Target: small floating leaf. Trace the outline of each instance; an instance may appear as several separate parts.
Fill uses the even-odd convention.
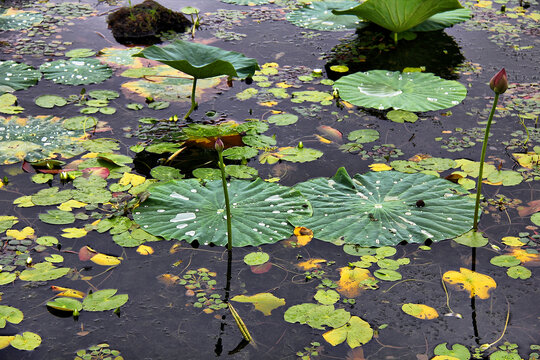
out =
[[[325,290],[319,289],[321,290],[318,290],[314,297],[318,302],[324,305],[332,305],[339,301],[340,297],[339,293],[334,290],[328,289],[330,290]]]
[[[260,251],[256,252],[253,252],[248,254],[244,256],[244,262],[248,265],[252,266],[257,265],[261,265],[269,261],[270,256],[267,253]]]
[[[325,325],[333,328],[337,328],[346,324],[351,317],[350,313],[342,309],[335,309],[333,305],[322,305],[310,303],[305,303],[303,304],[295,305],[291,307],[285,312],[284,317],[285,321],[292,323],[298,322],[302,324],[306,324],[316,329],[324,330]]]
[[[31,332],[25,332],[22,334],[17,334],[10,344],[14,347],[20,350],[25,350],[29,351],[34,349],[38,347],[41,343],[42,339],[39,335]]]
[[[67,274],[71,269],[69,268],[57,268],[53,266],[50,262],[36,263],[32,268],[24,270],[20,275],[19,278],[24,281],[45,281],[57,279]]]
[[[346,340],[348,345],[352,348],[355,348],[364,344],[365,344],[371,340],[373,336],[373,330],[367,322],[356,316],[352,316],[348,322],[348,323],[343,326],[333,330],[331,330],[323,334],[324,339],[333,346],[335,346]]]
[[[266,316],[270,316],[272,311],[273,310],[281,306],[285,305],[285,299],[277,297],[270,293],[260,293],[252,296],[238,295],[233,297],[229,300],[245,303],[252,303],[255,307],[255,309],[262,312]]]
[[[128,294],[123,294],[115,295],[118,290],[116,289],[103,289],[105,290],[100,290],[88,295],[83,301],[83,309],[87,311],[101,311],[112,310],[120,307],[125,304],[128,300]]]
[[[465,268],[460,268],[460,272],[454,271],[448,271],[443,274],[443,280],[450,284],[459,284],[460,289],[468,291],[470,293],[470,297],[477,296],[481,299],[485,299],[489,298],[489,290],[497,287],[496,282],[490,276],[475,272]]]
[[[19,309],[12,307],[4,305],[0,305],[0,328],[4,328],[6,326],[6,322],[9,322],[13,324],[17,324],[21,322],[23,320],[24,316],[22,312]]]
[[[67,297],[63,297],[61,298],[57,298],[51,301],[47,302],[47,306],[52,308],[56,310],[72,312],[76,311],[78,312],[82,310],[82,303],[78,300],[71,298]]]
[[[419,319],[426,319],[428,320],[437,318],[439,315],[435,308],[422,304],[418,304],[408,303],[403,305],[402,304],[402,309],[406,314],[410,315]]]

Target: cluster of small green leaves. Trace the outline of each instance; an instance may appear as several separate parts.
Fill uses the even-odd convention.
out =
[[[401,265],[406,265],[410,263],[410,258],[400,258],[396,260],[388,258],[396,254],[396,248],[387,246],[378,248],[368,248],[355,245],[345,245],[343,249],[347,254],[360,256],[361,261],[350,262],[349,265],[352,269],[355,267],[369,269],[372,265],[376,264],[379,268],[372,273],[376,278],[387,281],[397,281],[402,279],[402,275],[397,271]],[[372,280],[364,282],[363,285],[373,289],[376,285]]]
[[[306,346],[303,351],[299,351],[295,354],[297,355],[299,360],[309,360],[319,356],[321,345],[319,342],[314,341],[310,343],[310,346]]]
[[[120,351],[116,350],[110,348],[109,344],[104,343],[91,346],[86,349],[79,350],[76,352],[76,356],[73,360],[123,360],[123,358],[120,354]]]
[[[179,280],[179,284],[184,286],[187,290],[186,294],[192,295],[196,295],[196,301],[192,303],[195,308],[206,308],[202,311],[206,313],[211,313],[216,310],[227,308],[227,304],[222,300],[219,294],[214,293],[217,281],[214,279],[217,274],[205,268],[200,268],[196,270],[190,270]]]
[[[497,350],[493,352],[489,356],[489,360],[519,360],[523,359],[518,352],[518,345],[513,343],[505,342],[501,345],[499,345]],[[540,357],[539,350],[540,352],[540,345],[533,344],[529,346],[531,352],[528,356],[528,360],[538,360]],[[485,359],[485,351],[488,350],[481,347],[475,348],[474,353],[470,356],[474,359]]]
[[[43,108],[50,109],[56,107],[62,107],[69,104],[82,108],[78,111],[82,114],[87,115],[98,113],[99,112],[106,115],[111,115],[116,112],[116,108],[108,106],[110,101],[119,97],[119,93],[113,90],[93,90],[87,93],[84,87],[79,94],[74,94],[64,97],[57,95],[51,95],[47,94],[38,96],[35,100],[35,104]],[[93,121],[87,120],[86,129],[91,128],[97,124],[97,120],[94,119]]]

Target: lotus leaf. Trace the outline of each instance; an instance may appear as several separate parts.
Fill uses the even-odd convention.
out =
[[[284,317],[285,321],[292,323],[298,322],[302,324],[306,324],[312,327],[312,328],[324,330],[326,325],[336,329],[346,324],[351,318],[351,314],[343,309],[335,309],[333,305],[322,305],[310,303],[303,303],[305,304],[295,305],[291,307],[285,312]]]
[[[346,10],[358,4],[354,1],[315,1],[299,9],[291,11],[287,15],[287,20],[295,25],[305,28],[317,30],[330,31],[336,31],[350,29],[355,29],[367,25],[367,22],[360,21],[358,17],[354,15],[334,15],[331,10]]]
[[[422,23],[408,30],[414,32],[432,31],[441,30],[459,23],[464,22],[470,19],[472,14],[471,9],[463,8],[459,9],[441,12],[432,16],[428,19]]]
[[[77,49],[73,49],[65,53],[65,56],[71,58],[85,58],[94,56],[96,53],[94,50],[86,48],[81,48]]]
[[[100,290],[86,296],[83,302],[83,309],[87,311],[101,311],[112,310],[120,307],[125,304],[128,300],[128,294],[123,294],[115,295],[118,290],[116,289],[103,289],[105,290]]]
[[[518,265],[519,266],[513,266],[508,268],[507,271],[507,275],[512,278],[515,279],[527,279],[531,277],[532,276],[532,272],[528,269],[522,266]]]
[[[389,108],[400,109],[419,112],[446,109],[457,105],[466,97],[467,91],[463,85],[455,81],[445,80],[430,73],[422,73],[418,72],[408,73],[392,72],[384,70],[373,70],[366,72],[359,72],[345,76],[336,81],[334,85],[342,99],[358,106],[382,110]]]
[[[306,162],[313,161],[319,158],[323,155],[323,152],[315,149],[303,147],[302,148],[294,147],[282,147],[273,152],[262,153],[259,157],[259,161],[262,163],[274,164],[280,160],[283,160],[293,162]]]
[[[17,106],[17,97],[11,94],[7,93],[0,95],[0,113],[9,114],[16,114],[20,113],[25,110],[21,106]]]
[[[23,117],[12,116],[7,118],[0,117],[0,126],[3,130],[0,134],[0,163],[5,164],[10,164],[18,162],[24,159],[30,162],[41,160],[49,158],[56,153],[60,153],[63,157],[68,158],[79,154],[85,151],[79,145],[81,141],[77,138],[81,132],[67,130],[58,124],[60,118],[49,116],[44,116],[23,118]]]
[[[260,251],[256,252],[253,252],[248,254],[244,256],[244,262],[248,265],[252,266],[257,265],[261,265],[269,261],[270,256],[267,253]]]
[[[135,59],[131,56],[139,52],[144,48],[139,47],[123,48],[119,48],[111,47],[100,50],[99,55],[99,59],[104,62],[113,67],[126,66],[142,66],[140,59]]]
[[[36,348],[40,345],[42,340],[39,335],[31,332],[25,332],[22,334],[17,334],[14,339],[9,344],[19,350],[25,350],[30,351]]]
[[[43,189],[36,193],[31,196],[32,203],[35,205],[43,206],[60,204],[65,202],[69,200],[74,196],[72,190],[61,190],[60,192],[58,187],[51,187]]]
[[[278,114],[272,115],[268,117],[268,123],[275,124],[279,126],[283,126],[293,124],[297,122],[298,118],[298,116],[293,114],[287,113],[281,113],[283,114]]]
[[[487,238],[480,232],[472,230],[469,231],[453,239],[456,242],[462,245],[468,246],[471,247],[482,247],[488,244],[488,238]]]
[[[22,281],[45,281],[57,279],[67,274],[71,269],[69,268],[58,268],[54,267],[50,262],[46,262],[34,264],[33,268],[23,270],[19,277]]]
[[[443,280],[448,283],[455,285],[460,290],[464,290],[469,292],[471,298],[475,296],[479,297],[481,299],[489,299],[489,290],[496,288],[497,284],[492,277],[464,268],[460,268],[460,271],[448,271],[443,274]]]
[[[5,272],[5,271],[0,273],[0,285],[4,285],[8,284],[12,282],[16,279],[17,275],[15,273]]]
[[[75,217],[73,213],[65,211],[59,210],[48,210],[47,213],[43,213],[39,214],[40,220],[46,223],[51,224],[70,224],[75,221]]]
[[[260,293],[252,296],[238,295],[233,297],[229,300],[245,303],[252,303],[255,307],[255,309],[260,311],[266,316],[271,316],[271,311],[281,306],[285,305],[285,299],[277,297],[270,293]]]
[[[111,77],[112,71],[110,67],[101,63],[98,59],[75,58],[74,59],[64,60],[59,60],[45,63],[40,66],[40,69],[43,74],[45,79],[51,80],[56,83],[70,85],[84,85],[96,83],[100,83]]]
[[[172,167],[160,165],[155,167],[150,171],[150,175],[154,178],[158,180],[165,181],[176,179],[180,179],[184,177],[185,176],[179,172],[181,171],[177,169]]]
[[[348,345],[352,348],[355,348],[364,344],[365,344],[371,340],[373,336],[373,330],[367,322],[356,316],[352,316],[348,322],[348,323],[343,326],[333,330],[331,330],[323,334],[324,339],[332,345],[335,346],[346,340]]]
[[[330,242],[341,241],[367,246],[395,245],[402,241],[420,243],[428,239],[439,241],[457,236],[469,230],[472,225],[471,221],[474,208],[474,201],[467,197],[456,195],[463,190],[460,186],[434,176],[423,174],[404,174],[392,171],[373,172],[362,175],[357,174],[352,178],[341,167],[333,178],[319,178],[310,180],[295,186],[313,205],[313,214],[311,218],[293,219],[292,224],[296,226],[305,226],[313,230],[315,238]],[[418,200],[423,200],[426,205],[422,207],[415,206]]]
[[[0,61],[0,82],[0,87],[4,87],[11,88],[13,91],[26,89],[36,84],[41,78],[41,73],[32,67],[22,63],[18,63],[11,61]],[[0,90],[0,94],[4,92]]]
[[[254,168],[244,165],[227,165],[226,164],[225,169],[226,174],[232,177],[240,179],[251,179],[257,176],[258,174],[258,170]]]
[[[82,310],[82,303],[78,300],[72,298],[66,297],[60,297],[46,303],[47,306],[57,310],[63,311],[74,312],[78,312]]]
[[[12,307],[4,305],[0,305],[0,328],[4,328],[6,326],[6,322],[9,322],[13,324],[17,324],[21,322],[23,320],[24,316],[22,312],[19,309]]]
[[[145,230],[154,235],[170,239],[185,240],[189,242],[196,240],[205,244],[211,243],[222,246],[227,243],[224,196],[221,181],[208,181],[205,186],[195,179],[175,180],[154,185],[149,190],[150,196],[134,213],[134,220]],[[311,207],[298,191],[258,179],[254,181],[231,180],[229,188],[231,204],[233,239],[233,246],[255,246],[265,243],[274,243],[290,236],[292,229],[287,221],[293,217],[311,215]]]
[[[407,314],[420,319],[428,319],[428,320],[436,318],[439,316],[438,312],[432,307],[422,304],[407,303],[402,305],[402,310]]]
[[[246,159],[246,160],[251,158],[257,156],[258,152],[259,151],[251,147],[246,146],[242,146],[240,147],[232,147],[224,150],[223,153],[224,158],[226,158],[232,160],[242,160]]]
[[[458,0],[409,0],[405,1],[399,0],[368,0],[363,3],[351,9],[345,10],[334,10],[334,14],[355,15],[364,20],[370,21],[378,25],[395,33],[403,32],[412,28],[422,23],[430,18],[430,17],[439,13],[463,8]]]
[[[521,261],[515,257],[511,255],[500,255],[494,257],[490,259],[490,263],[496,266],[503,267],[511,267],[519,265]]]
[[[220,0],[226,3],[229,3],[239,5],[246,5],[251,6],[265,4],[272,2],[269,0]]]
[[[468,349],[464,346],[460,344],[453,344],[451,350],[447,348],[447,343],[443,343],[436,346],[433,351],[435,355],[443,356],[454,357],[460,360],[470,360],[471,355]]]
[[[337,291],[329,289],[330,290],[325,290],[319,289],[315,295],[314,298],[320,303],[324,305],[332,305],[339,301],[340,297],[339,293]]]
[[[19,30],[29,28],[40,23],[43,19],[43,15],[39,13],[35,12],[26,11],[18,10],[13,8],[9,8],[0,14],[0,30],[4,31],[9,30]]]

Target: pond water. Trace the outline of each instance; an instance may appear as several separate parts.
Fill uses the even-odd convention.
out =
[[[235,80],[230,88],[224,78],[199,80],[197,98],[199,105],[187,120],[182,120],[190,105],[191,80],[173,88],[159,85],[167,79],[150,72],[147,83],[140,76],[158,63],[133,63],[128,48],[116,42],[106,24],[107,15],[123,4],[112,1],[34,2],[4,0],[0,6],[43,14],[42,23],[28,28],[1,31],[1,62],[13,60],[36,68],[67,57],[69,50],[81,49],[79,62],[97,58],[111,67],[112,76],[92,84],[72,85],[41,79],[36,85],[13,92],[19,111],[1,103],[0,165],[0,227],[1,232],[0,318],[1,359],[72,359],[84,348],[89,359],[105,359],[104,348],[118,351],[124,359],[207,359],[217,357],[241,359],[441,359],[538,359],[540,354],[539,207],[540,93],[538,68],[540,7],[536,1],[461,1],[474,14],[471,20],[440,31],[420,33],[413,39],[394,43],[389,32],[373,26],[361,30],[325,31],[299,27],[286,20],[287,14],[303,5],[290,0],[247,6],[210,0],[193,3],[169,0],[159,2],[176,11],[195,4],[200,10],[201,25],[192,39],[189,34],[167,34],[165,43],[176,37],[242,53],[262,66],[251,82]],[[195,124],[222,126],[228,121],[256,124],[261,131],[223,134],[226,145],[241,145],[240,136],[256,152],[248,161],[227,160],[226,165],[248,165],[236,168],[236,177],[258,177],[287,186],[334,174],[343,166],[350,175],[369,173],[377,163],[400,174],[428,172],[463,184],[461,191],[475,193],[477,170],[470,161],[479,161],[484,129],[493,99],[488,80],[504,66],[511,86],[499,99],[486,157],[493,175],[483,187],[483,212],[479,227],[488,241],[475,249],[450,239],[433,242],[424,237],[379,249],[345,245],[347,238],[330,242],[293,235],[293,225],[280,242],[259,245],[255,234],[250,246],[236,247],[230,252],[203,239],[190,243],[153,237],[132,221],[134,213],[145,211],[144,190],[159,164],[170,166],[167,173],[192,179],[195,168],[218,168],[213,143],[186,137]],[[464,101],[448,109],[420,112],[410,121],[396,120],[387,110],[359,107],[334,97],[332,84],[342,76],[369,70],[401,71],[408,67],[459,82],[468,90]],[[45,306],[59,293],[50,286],[80,290],[85,298],[79,316]],[[86,174],[73,181],[61,181],[61,170],[93,168],[107,180]],[[254,340],[248,344],[225,303],[230,300]],[[268,253],[269,261],[258,266],[245,264],[244,257],[255,252]],[[123,297],[89,301],[88,295],[115,288]],[[421,198],[434,190],[420,185],[410,208],[422,209]],[[348,211],[348,203],[337,204],[328,196],[330,216]],[[195,219],[197,211],[181,210],[171,222],[176,223]],[[152,234],[159,216],[137,221]],[[33,166],[21,160],[35,162],[46,158],[64,161]],[[366,230],[385,222],[371,215]],[[113,90],[119,95],[94,95],[93,90]],[[25,318],[7,314],[10,308],[20,309]],[[269,202],[259,201],[251,210],[255,214]],[[369,85],[358,90],[367,93],[382,91]],[[182,201],[189,197],[178,188],[175,199]],[[216,176],[212,170],[198,171],[196,176]],[[434,317],[424,320],[404,312],[407,306],[418,316]],[[211,236],[224,237],[222,223]],[[238,195],[257,198],[258,189]],[[102,266],[86,246],[101,254]],[[456,218],[461,212],[443,204]],[[415,303],[431,307],[422,313]],[[66,271],[55,275],[52,266]],[[264,200],[282,199],[275,194]],[[10,75],[2,68],[1,79]],[[467,274],[469,268],[482,275]],[[246,213],[246,224],[254,217]]]

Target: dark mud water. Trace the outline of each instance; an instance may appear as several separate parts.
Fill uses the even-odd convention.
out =
[[[531,345],[540,343],[538,262],[522,264],[533,272],[526,280],[508,278],[505,268],[492,265],[489,259],[503,253],[489,245],[505,248],[502,237],[538,233],[529,216],[520,217],[515,206],[539,199],[538,179],[513,186],[484,185],[484,196],[490,200],[502,195],[508,199],[504,212],[492,204],[483,216],[480,225],[491,244],[476,250],[476,271],[491,276],[497,284],[488,299],[471,301],[468,294],[448,287],[450,308],[463,317],[448,316],[447,299],[441,280],[442,272],[471,267],[472,249],[449,240],[431,244],[431,251],[420,250],[418,244],[398,245],[395,258],[408,257],[411,263],[400,267],[403,282],[380,281],[378,290],[365,290],[355,297],[355,304],[336,305],[367,321],[378,333],[370,342],[352,351],[346,343],[333,347],[322,338],[323,331],[305,325],[285,323],[282,315],[291,305],[312,302],[321,279],[308,280],[297,264],[301,259],[319,258],[336,263],[322,266],[324,278],[339,281],[338,269],[358,260],[335,245],[315,240],[304,247],[290,248],[281,243],[261,247],[270,257],[274,267],[264,274],[254,274],[242,259],[256,248],[233,249],[230,296],[270,292],[287,303],[265,316],[250,304],[233,303],[258,346],[245,345],[230,312],[222,309],[208,315],[192,305],[194,301],[180,284],[166,285],[156,279],[163,274],[185,275],[187,271],[203,267],[217,273],[214,292],[223,298],[227,272],[227,253],[221,247],[193,246],[183,242],[174,254],[169,251],[174,242],[150,242],[155,254],[141,257],[133,248],[123,248],[115,244],[108,233],[91,232],[79,239],[61,238],[61,227],[83,227],[88,221],[79,220],[68,226],[49,225],[38,220],[43,208],[18,208],[11,203],[18,197],[35,193],[49,185],[32,183],[30,174],[20,172],[20,163],[1,166],[0,175],[9,177],[9,184],[1,188],[1,215],[16,215],[20,222],[13,228],[34,227],[36,236],[51,235],[60,239],[62,250],[76,250],[85,245],[125,259],[119,267],[104,273],[105,267],[81,262],[76,255],[48,247],[43,253],[29,252],[36,263],[52,253],[65,256],[62,266],[77,269],[81,275],[94,277],[88,283],[73,274],[57,280],[42,282],[17,281],[1,286],[1,304],[16,307],[25,314],[21,324],[7,324],[0,335],[12,335],[28,331],[39,334],[44,341],[34,351],[22,351],[9,347],[0,351],[1,359],[73,359],[77,350],[99,343],[107,343],[126,359],[207,359],[217,357],[241,359],[295,359],[313,342],[320,342],[316,359],[432,359],[434,346],[442,343],[461,344],[472,350],[503,338],[484,353],[485,357],[506,341],[518,345],[520,356],[527,359]],[[426,66],[426,70],[448,79],[456,79],[469,88],[466,100],[448,110],[421,113],[418,122],[401,124],[386,120],[385,112],[316,104],[282,101],[274,108],[299,114],[299,122],[286,127],[271,126],[266,135],[276,135],[278,146],[295,146],[300,142],[325,154],[314,162],[262,164],[253,158],[248,164],[258,169],[262,178],[281,177],[280,184],[291,185],[319,176],[331,176],[343,165],[350,174],[368,172],[369,164],[410,158],[416,154],[429,154],[434,157],[479,160],[481,141],[456,153],[443,148],[437,137],[449,138],[447,132],[484,126],[493,94],[486,83],[500,68],[505,67],[511,83],[538,85],[539,38],[532,19],[522,24],[506,18],[514,27],[498,28],[502,14],[486,15],[486,9],[475,7],[476,17],[467,24],[458,25],[437,34],[421,34],[417,40],[399,42],[398,49],[367,54],[366,62],[349,62],[351,72],[375,69],[399,70],[405,67]],[[194,38],[257,59],[259,63],[278,62],[282,75],[286,66],[296,75],[309,75],[314,68],[325,69],[325,76],[335,79],[340,75],[329,70],[333,46],[356,39],[354,32],[322,32],[299,28],[282,19],[288,9],[283,3],[249,7],[206,1],[194,4],[201,8],[203,25]],[[119,153],[138,158],[136,170],[145,175],[155,158],[136,156],[128,148],[138,142],[136,132],[141,117],[165,118],[186,113],[188,102],[171,103],[169,108],[157,111],[146,108],[136,113],[124,106],[133,102],[145,103],[143,98],[124,93],[109,105],[117,108],[115,115],[99,115],[112,130],[96,136],[116,138],[122,143]],[[54,296],[51,284],[82,290],[114,288],[130,297],[119,313],[83,311],[78,318],[53,316],[44,305]],[[273,108],[261,106],[256,100],[239,101],[234,94],[258,85],[235,81],[233,89],[220,84],[220,93],[207,97],[192,116],[193,122],[211,121],[203,115],[212,110],[221,113],[224,120],[265,119]],[[117,45],[106,26],[104,14],[114,8],[104,3],[85,2],[97,10],[97,15],[71,20],[54,36],[69,43],[67,50],[78,48],[100,49]],[[319,125],[330,126],[344,135],[364,127],[378,130],[381,138],[371,145],[392,144],[402,152],[385,160],[383,153],[378,160],[340,151],[339,143],[323,144],[314,135]],[[58,85],[42,80],[37,86],[14,93],[25,110],[20,116],[53,115],[67,118],[79,114],[73,105],[46,110],[33,104],[39,94],[77,95],[82,88],[119,90],[126,78],[115,76],[100,84],[81,86]],[[526,97],[515,93],[501,96],[508,111],[501,111],[493,126],[487,158],[509,170],[516,167],[505,144],[521,128],[517,115],[521,112],[509,106],[509,99]],[[0,33],[6,44],[0,60],[15,60],[36,66],[63,56],[18,53],[12,49],[26,34],[13,31]],[[213,37],[223,26],[216,9],[246,12],[228,31],[248,35],[239,40],[227,41]],[[419,320],[400,311],[404,303],[425,303],[437,309],[440,316],[433,320]],[[529,151],[540,142],[534,119],[525,120],[531,131]],[[331,92],[331,88],[313,81],[301,84],[299,89]],[[162,1],[163,5],[179,10],[190,2]],[[475,64],[472,71],[458,70],[459,64]],[[539,13],[540,7],[534,2],[526,13]],[[26,2],[5,2],[2,6],[22,6]],[[523,112],[538,113],[538,104]],[[516,50],[510,44],[533,49]],[[61,186],[57,175],[51,185]],[[504,325],[509,308],[509,326]],[[492,25],[482,29],[483,20]],[[512,0],[506,8],[518,6]],[[535,250],[534,240],[527,248]]]

